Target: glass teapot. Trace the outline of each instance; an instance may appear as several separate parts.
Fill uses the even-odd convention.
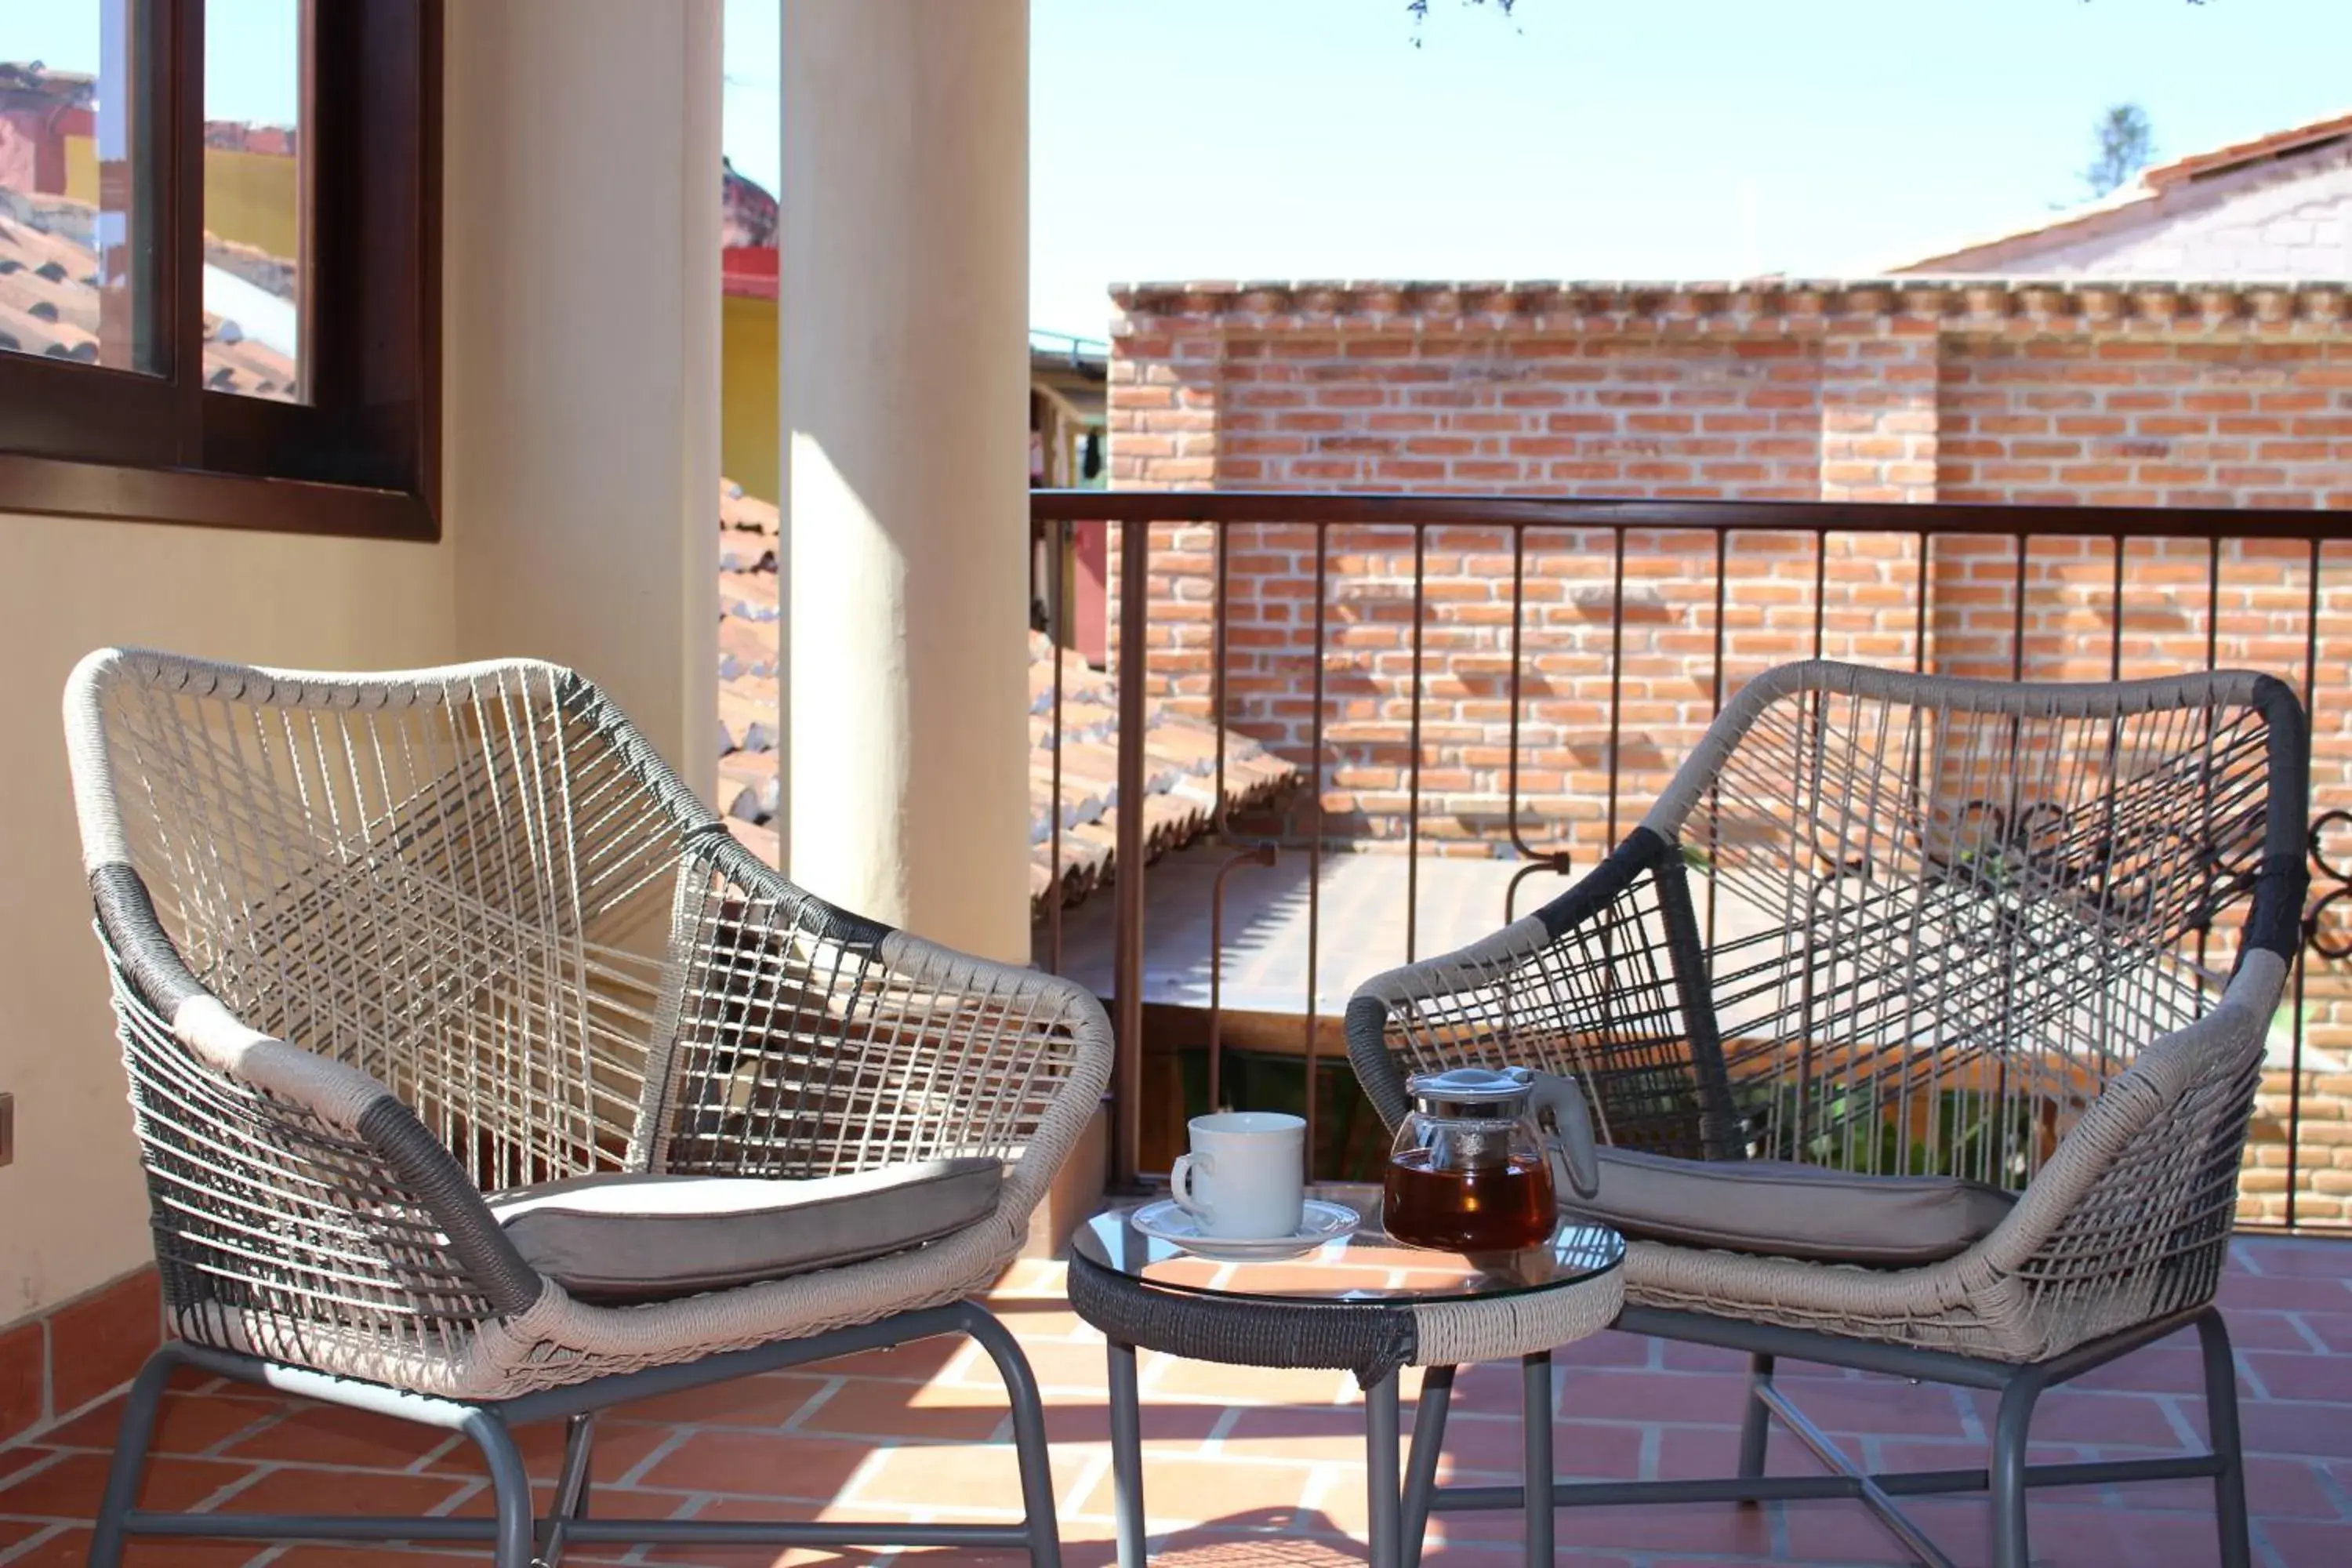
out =
[[[1518,1068],[1470,1068],[1413,1076],[1406,1084],[1412,1109],[1397,1131],[1384,1181],[1383,1225],[1390,1236],[1405,1244],[1463,1253],[1509,1252],[1541,1244],[1557,1224],[1556,1198],[1562,1186],[1589,1199],[1598,1190],[1597,1167],[1583,1095],[1572,1080]]]

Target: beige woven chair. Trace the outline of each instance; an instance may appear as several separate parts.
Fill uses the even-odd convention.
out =
[[[1348,1015],[1352,1065],[1391,1126],[1404,1114],[1407,1074],[1465,1063],[1527,1065],[1579,1078],[1601,1142],[1599,1196],[1582,1209],[1630,1236],[1623,1329],[1749,1352],[1753,1369],[1737,1479],[1555,1489],[1559,1504],[1858,1497],[1927,1563],[1949,1562],[1895,1506],[1899,1495],[1989,1489],[1997,1568],[2025,1568],[2027,1486],[2203,1477],[2215,1480],[2224,1563],[2244,1565],[2248,1551],[2231,1348],[2214,1300],[2232,1223],[2236,1177],[2267,1032],[2301,941],[2307,745],[2300,705],[2277,679],[2235,671],[2117,684],[2026,685],[1922,677],[1819,662],[1772,668],[1738,693],[1644,819],[1603,864],[1553,903],[1468,949],[1381,975],[1360,987]],[[2042,1390],[2189,1327],[2203,1343],[2211,1452],[2172,1459],[2026,1467],[2026,1427]],[[2000,1392],[1990,1470],[1870,1476],[1839,1452],[1771,1381],[1780,1356]],[[1776,1416],[1834,1472],[1800,1479],[1763,1477],[1769,1419]],[[1516,1494],[1450,1500],[1464,1506],[1518,1506]]]
[[[967,1297],[1004,1268],[1108,1080],[1110,1031],[1097,1003],[1066,982],[958,954],[824,904],[747,854],[586,679],[541,662],[503,661],[387,676],[299,675],[114,650],[85,659],[66,691],[66,721],[87,866],[109,960],[165,1299],[177,1335],[136,1381],[91,1553],[112,1568],[128,1533],[495,1542],[499,1568],[556,1559],[567,1542],[1024,1546],[1037,1564],[1058,1560],[1041,1407],[1028,1366],[1003,1326]],[[1006,1377],[1024,1480],[1021,1526],[691,1522],[587,1518],[593,1415],[614,1402],[950,1331],[975,1337]],[[141,1513],[133,1506],[163,1382],[182,1364],[467,1433],[482,1448],[497,1494],[495,1521]],[[539,1418],[570,1422],[553,1512],[539,1521],[510,1426]]]

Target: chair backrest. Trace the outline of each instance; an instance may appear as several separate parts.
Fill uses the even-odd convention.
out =
[[[1690,1034],[1720,1062],[1698,1074],[1727,1097],[1741,1152],[1885,1173],[1937,1172],[2021,1187],[2136,1052],[2210,1012],[2240,954],[2259,947],[2291,963],[2300,940],[2306,745],[2300,705],[2279,680],[2240,671],[2102,684],[2022,684],[1917,676],[1817,661],[1767,671],[1730,702],[1643,824],[1662,843],[1663,881],[1691,872],[1683,919],[1662,899],[1664,935],[1704,976],[1688,993]],[[2226,1076],[2251,1083],[2256,1058],[2227,1066]]]
[[[67,715],[87,864],[133,869],[181,960],[246,1025],[361,1070],[390,1087],[488,1188],[621,1163],[638,1113],[678,869],[688,831],[722,831],[593,685],[567,669],[522,659],[369,678],[256,670],[158,654],[108,652],[87,660],[68,692]]]

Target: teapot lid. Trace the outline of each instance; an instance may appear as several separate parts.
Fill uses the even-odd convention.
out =
[[[1530,1101],[1534,1075],[1528,1068],[1488,1068],[1467,1066],[1436,1073],[1416,1075],[1408,1079],[1407,1088],[1418,1114],[1449,1119],[1514,1120],[1526,1113]]]

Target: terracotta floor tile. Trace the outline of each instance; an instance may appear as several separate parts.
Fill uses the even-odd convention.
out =
[[[918,1385],[862,1377],[844,1379],[830,1395],[805,1412],[798,1429],[842,1436],[971,1440],[986,1439],[1009,1419],[1009,1405],[1003,1391],[950,1383],[943,1379]]]
[[[1305,1461],[1265,1458],[1241,1462],[1174,1455],[1151,1456],[1143,1472],[1146,1519],[1156,1527],[1175,1521],[1243,1523],[1295,1529],[1301,1524],[1301,1504],[1317,1467]],[[1076,1513],[1108,1515],[1112,1512],[1112,1479],[1105,1473],[1072,1510]],[[1244,1522],[1235,1516],[1254,1515]]]
[[[1194,1447],[1212,1434],[1225,1414],[1224,1406],[1208,1403],[1154,1402],[1145,1399],[1139,1423],[1146,1449],[1165,1446]],[[1049,1442],[1108,1442],[1109,1425],[1108,1405],[1103,1396],[1097,1395],[1076,1402],[1049,1399],[1045,1411]]]
[[[1039,1385],[1045,1391],[1083,1391],[1099,1394],[1107,1386],[1107,1347],[1099,1341],[1085,1343],[1051,1340],[1024,1342],[1024,1348]],[[980,1356],[956,1368],[951,1381],[958,1386],[992,1390],[1002,1397],[1003,1383],[992,1361]]]
[[[153,1452],[191,1455],[210,1452],[289,1408],[289,1403],[272,1396],[174,1391],[167,1395],[158,1414],[158,1422],[151,1445]],[[44,1441],[61,1446],[112,1449],[118,1441],[123,1400],[118,1395],[45,1434]]]
[[[125,1568],[240,1568],[261,1550],[250,1543],[180,1541],[135,1540],[127,1543],[124,1557]],[[90,1531],[78,1527],[48,1537],[11,1561],[8,1568],[84,1568],[89,1549]],[[346,1568],[362,1568],[357,1564],[346,1564]]]
[[[1146,1405],[1157,1397],[1213,1400],[1251,1405],[1331,1405],[1355,1387],[1351,1373],[1337,1371],[1272,1369],[1234,1366],[1168,1358],[1148,1358],[1163,1363],[1155,1369],[1147,1364],[1142,1383]]]
[[[2352,1562],[2352,1521],[2340,1521],[2330,1522],[2279,1520],[2263,1521],[2260,1531],[2279,1560],[2290,1568],[2331,1568]]]
[[[59,1308],[47,1318],[51,1363],[51,1414],[70,1413],[130,1379],[162,1341],[162,1312],[159,1279],[154,1269],[149,1267]]]
[[[794,1373],[776,1373],[747,1377],[632,1403],[611,1411],[611,1417],[646,1421],[671,1421],[736,1426],[781,1426],[830,1382],[823,1375]]]
[[[242,1436],[220,1450],[226,1457],[396,1470],[406,1468],[448,1439],[446,1432],[345,1407],[302,1402],[290,1405],[283,1417]]]
[[[106,1480],[110,1455],[86,1451],[65,1451],[45,1467],[18,1474],[0,1493],[0,1515],[86,1521],[93,1517]],[[251,1471],[248,1466],[216,1460],[161,1457],[150,1460],[141,1495],[141,1506],[166,1510],[191,1508]]]
[[[265,1474],[220,1505],[219,1512],[284,1512],[420,1515],[434,1512],[466,1490],[468,1483],[454,1478],[284,1467]]]
[[[838,1496],[876,1448],[872,1442],[751,1433],[697,1431],[662,1457],[637,1484],[650,1489],[698,1491],[801,1500],[821,1504]]]
[[[908,1509],[933,1508],[945,1510],[988,1510],[1010,1517],[1021,1510],[1018,1464],[1013,1447],[1008,1443],[907,1446],[878,1453],[845,1500],[845,1507],[876,1504]],[[1056,1500],[1067,1498],[1094,1468],[1108,1468],[1108,1445],[1065,1445],[1052,1450],[1050,1461]]]

